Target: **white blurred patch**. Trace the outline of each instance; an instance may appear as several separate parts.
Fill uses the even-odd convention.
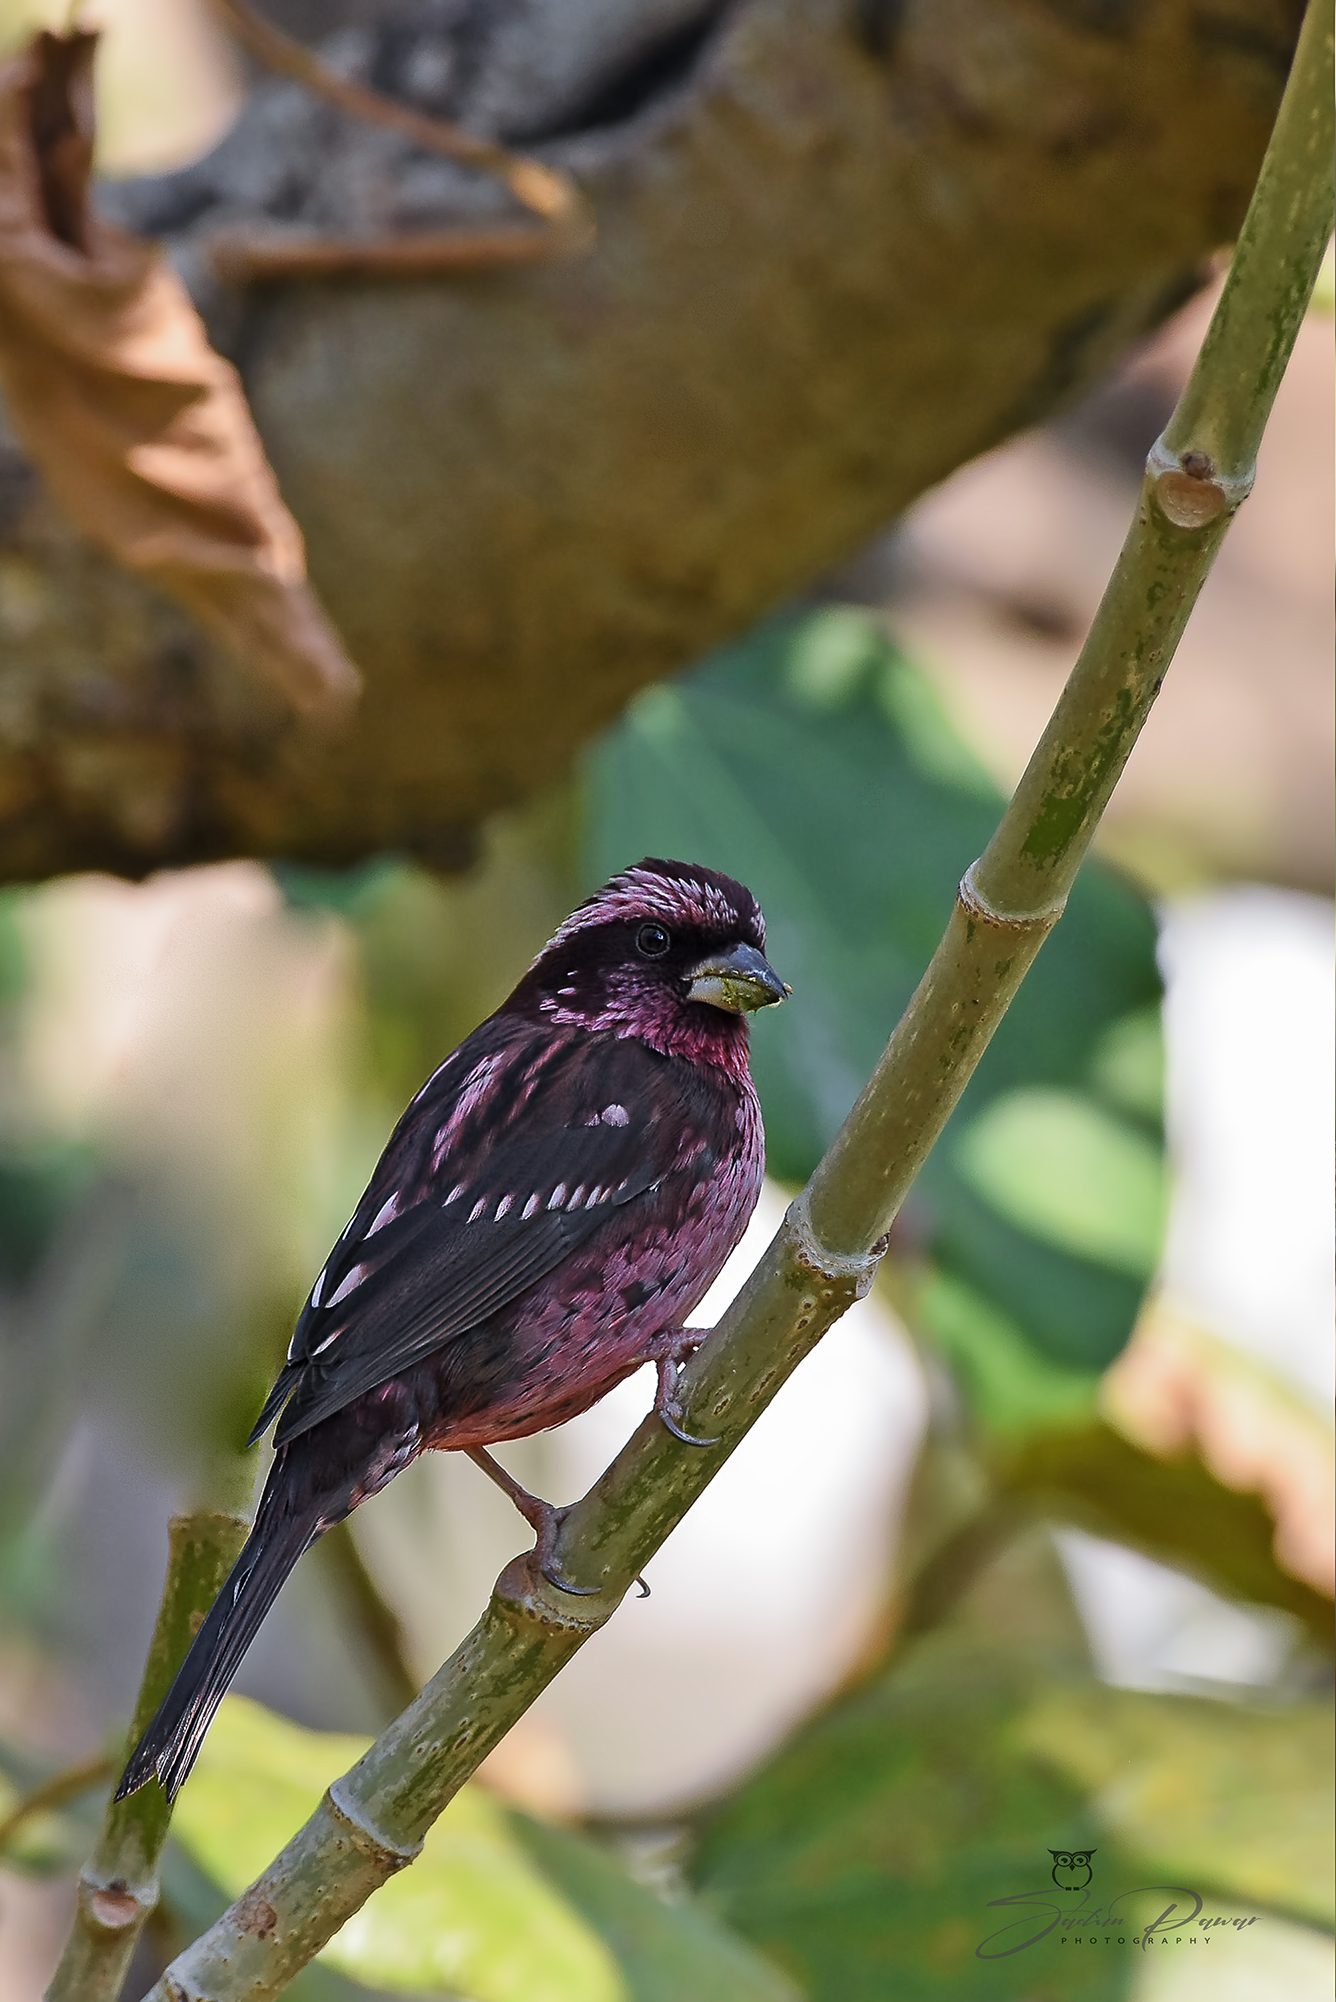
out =
[[[1168,1118],[1175,1184],[1163,1273],[1165,1287],[1188,1315],[1282,1374],[1326,1410],[1332,1391],[1331,1171],[1333,1140],[1333,911],[1324,900],[1260,886],[1243,886],[1184,901],[1165,913],[1159,953],[1167,984]],[[1196,1581],[1118,1546],[1069,1530],[1058,1541],[1098,1668],[1107,1681],[1124,1687],[1165,1690],[1270,1684],[1283,1670],[1295,1643],[1295,1626],[1280,1612],[1231,1604]]]
[[[1218,1687],[1264,1687],[1281,1675],[1294,1646],[1295,1624],[1279,1611],[1232,1605],[1196,1581],[1124,1547],[1071,1529],[1056,1532],[1056,1539],[1099,1673],[1105,1681],[1118,1687],[1184,1693]]]
[[[1247,885],[1177,904],[1165,916],[1160,952],[1167,982],[1168,1110],[1175,1188],[1164,1268],[1166,1285],[1202,1323],[1269,1363],[1328,1408],[1333,1390],[1332,1339],[1333,1294],[1331,1184],[1333,1148],[1333,909],[1324,899]]]

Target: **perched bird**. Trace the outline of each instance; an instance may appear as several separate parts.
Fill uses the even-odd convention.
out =
[[[251,1532],[166,1697],[130,1758],[116,1793],[119,1800],[156,1775],[170,1799],[184,1782],[219,1703],[278,1591],[303,1551],[428,1448],[464,1450],[506,1491],[536,1532],[537,1561],[554,1584],[574,1590],[555,1570],[552,1544],[562,1513],[521,1488],[483,1449],[551,1427],[586,1409],[647,1360],[659,1364],[658,1415],[688,1445],[672,1404],[677,1367],[700,1340],[682,1328],[739,1241],[759,1194],[764,1164],[762,1121],[748,1063],[748,1015],[789,992],[764,958],[765,920],[747,888],[707,868],[650,858],[618,875],[565,920],[507,1000],[432,1075],[399,1121],[360,1203],[314,1284],[251,1442],[277,1420],[274,1458]]]

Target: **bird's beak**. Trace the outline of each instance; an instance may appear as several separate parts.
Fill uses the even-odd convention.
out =
[[[749,944],[738,944],[722,952],[710,954],[689,971],[688,999],[704,1003],[729,1012],[744,1014],[781,1002],[791,991],[770,966],[761,952]]]

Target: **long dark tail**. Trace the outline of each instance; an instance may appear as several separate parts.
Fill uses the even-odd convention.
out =
[[[114,1796],[119,1801],[156,1775],[171,1801],[186,1779],[213,1718],[249,1646],[291,1570],[304,1551],[327,1524],[316,1507],[293,1514],[279,1506],[271,1488],[262,1500],[254,1528],[197,1634],[167,1694],[130,1757]]]

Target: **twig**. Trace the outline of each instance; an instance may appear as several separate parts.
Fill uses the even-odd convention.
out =
[[[391,1712],[414,1700],[421,1681],[413,1673],[408,1659],[404,1629],[393,1609],[383,1597],[360,1552],[347,1519],[328,1534],[316,1548],[323,1558],[332,1584],[368,1654],[377,1679],[387,1699],[385,1710]]]
[[[1042,741],[986,853],[967,874],[943,942],[862,1097],[744,1290],[683,1374],[685,1425],[722,1438],[713,1452],[683,1447],[650,1417],[591,1491],[568,1512],[558,1543],[557,1566],[597,1596],[577,1599],[555,1590],[523,1556],[508,1565],[480,1622],[418,1697],[326,1798],[255,1885],[169,1968],[146,2002],[268,2002],[392,1873],[412,1862],[440,1810],[569,1658],[609,1618],[629,1586],[803,1356],[869,1282],[891,1220],[1062,905],[1112,788],[1126,761],[1231,515],[1248,491],[1257,445],[1332,223],[1331,35],[1326,8],[1313,5],[1217,318],[1179,409],[1150,458],[1139,509],[1090,637]]]
[[[594,218],[585,197],[569,175],[335,74],[315,53],[262,18],[245,0],[212,0],[215,8],[241,43],[270,69],[288,76],[350,116],[391,130],[420,147],[490,174],[502,181],[521,205],[543,218],[546,228],[427,231],[386,238],[337,237],[287,228],[229,228],[210,238],[209,257],[220,277],[236,285],[280,276],[401,275],[494,267],[534,261],[583,249],[594,240]]]
[[[21,1798],[0,1824],[0,1858],[4,1854],[23,1825],[35,1815],[56,1810],[115,1776],[118,1769],[115,1761],[107,1756],[98,1756],[54,1773]]]
[[[48,2002],[117,2002],[140,1931],[158,1901],[157,1862],[167,1833],[171,1810],[159,1785],[152,1783],[124,1801],[109,1803],[95,1851],[81,1872],[74,1925],[48,1992]],[[128,1741],[135,1744],[163,1698],[198,1626],[241,1548],[249,1525],[243,1518],[227,1514],[201,1512],[174,1518],[170,1525],[167,1575]]]

